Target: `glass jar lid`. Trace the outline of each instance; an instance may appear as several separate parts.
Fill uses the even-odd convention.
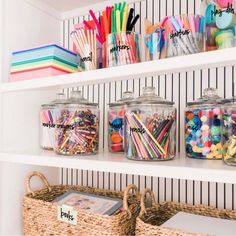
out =
[[[223,98],[218,95],[218,92],[216,88],[205,88],[203,92],[203,96],[192,102],[188,102],[187,104],[188,106],[197,105],[207,105],[222,104],[226,102],[226,99]]]
[[[91,102],[83,97],[82,92],[83,91],[72,91],[71,94],[70,100],[69,98],[68,101],[65,105],[68,106],[74,106],[83,105],[87,106],[96,107],[99,105],[96,103]]]
[[[56,99],[47,104],[42,104],[41,107],[45,109],[49,109],[49,108],[51,109],[55,107],[57,105],[65,104],[68,103],[68,99],[66,99],[66,95],[63,93],[57,93],[56,98]]]
[[[110,106],[108,107],[113,107],[120,106],[128,104],[134,100],[134,93],[130,91],[127,91],[122,94],[122,99],[119,100],[113,103],[107,104]]]
[[[236,96],[231,97],[233,98],[225,99],[225,101],[226,105],[231,104],[235,104],[236,102]]]
[[[155,93],[155,87],[151,87],[151,86],[149,87],[143,87],[143,94],[136,99],[131,102],[130,104],[151,104],[168,105],[174,105],[174,102],[168,101],[159,96]]]

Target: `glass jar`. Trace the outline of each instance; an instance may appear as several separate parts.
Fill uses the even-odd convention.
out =
[[[55,106],[57,105],[64,104],[68,101],[67,100],[64,93],[58,93],[57,96],[56,100],[52,101],[48,104],[45,104],[41,105],[40,116],[40,147],[46,150],[53,150],[54,145],[55,129],[56,125],[55,120]]]
[[[124,150],[124,120],[126,105],[134,99],[134,95],[133,92],[128,91],[123,93],[123,98],[120,100],[113,103],[109,104],[108,119],[108,143],[109,151],[112,152],[123,152]]]
[[[233,99],[231,99],[227,100],[227,103],[224,109],[223,117],[224,125],[223,139],[224,145],[224,156],[223,158],[225,163],[229,165],[235,165],[236,167],[236,101],[234,97]]]
[[[175,155],[176,150],[176,109],[173,107],[174,103],[165,100],[155,94],[155,87],[143,87],[143,95],[128,104],[125,116],[125,151],[127,158],[134,160],[153,161],[166,160],[173,159]]]
[[[236,32],[236,13],[235,9],[236,1],[234,0],[204,0],[202,3],[203,12],[205,13],[206,23],[206,50],[211,50],[228,48],[236,46],[235,44]]]
[[[222,136],[222,123],[223,125],[222,116],[223,110],[222,110],[225,100],[218,96],[217,91],[214,87],[205,89],[202,97],[193,102],[187,103],[187,107],[185,111],[185,143],[186,153],[188,157],[200,159],[222,159],[223,150],[222,141],[221,134]]]
[[[56,119],[57,125],[55,135],[55,149],[54,149],[57,154],[74,156],[81,155],[90,155],[98,153],[99,139],[98,133],[99,131],[99,113],[98,104],[90,102],[83,97],[81,91],[74,91],[71,93],[71,97],[68,101],[64,106],[56,107]]]

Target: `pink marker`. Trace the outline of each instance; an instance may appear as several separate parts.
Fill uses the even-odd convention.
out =
[[[196,31],[195,30],[195,21],[194,16],[195,15],[191,14],[189,16],[189,22],[191,30],[193,33],[194,35]]]
[[[196,32],[199,32],[200,24],[200,17],[201,16],[197,15],[195,21],[195,28]]]

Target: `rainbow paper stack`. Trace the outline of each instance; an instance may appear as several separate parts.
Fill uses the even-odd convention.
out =
[[[77,67],[78,65],[77,60],[77,56],[76,54],[57,45],[52,44],[39,47],[21,51],[13,52],[12,57],[12,61],[10,73],[10,81],[15,81],[32,79],[39,78],[47,77],[56,75],[60,75],[77,72],[78,71]]]

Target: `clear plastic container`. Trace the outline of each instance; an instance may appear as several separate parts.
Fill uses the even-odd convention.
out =
[[[81,91],[74,91],[71,93],[71,97],[68,101],[64,106],[56,107],[56,119],[57,125],[55,135],[55,149],[54,149],[57,154],[66,155],[76,156],[81,155],[90,155],[98,153],[99,139],[99,113],[98,104],[90,102],[83,97]]]
[[[123,97],[122,99],[115,102],[109,104],[108,119],[108,143],[109,151],[112,152],[123,152],[124,150],[124,119],[126,107],[126,105],[134,99],[134,95],[133,92],[128,91],[123,93]]]
[[[202,11],[205,15],[206,21],[206,50],[210,51],[211,50],[228,48],[236,46],[235,44],[236,40],[235,41],[236,35],[236,10],[235,12],[236,0],[204,0],[202,3]]]
[[[204,28],[205,20],[203,16],[190,14],[188,15],[184,14],[180,16],[173,16],[168,18],[165,23],[165,30],[166,34],[165,41],[166,57],[180,56],[202,52],[204,49]]]
[[[223,137],[224,147],[224,162],[229,165],[233,165],[236,166],[236,101],[234,96],[234,98],[227,100],[226,106],[225,106],[223,115],[224,127]]]
[[[173,107],[174,103],[165,100],[155,94],[155,87],[143,87],[143,95],[136,99],[127,106],[125,117],[125,151],[127,158],[134,160],[152,161],[169,160],[175,158],[176,148],[176,109]]]
[[[107,67],[110,67],[123,65],[137,63],[141,61],[141,44],[140,35],[133,32],[122,32],[118,33],[112,33],[107,36],[107,53],[106,57],[107,61]]]
[[[67,101],[66,97],[64,93],[58,93],[57,95],[57,99],[53,101],[52,100],[49,104],[45,104],[41,105],[40,116],[40,147],[46,150],[53,150],[54,145],[55,133],[56,124],[55,119],[55,107],[61,105],[65,104]]]
[[[154,32],[150,34],[146,34],[144,37],[145,53],[145,57],[146,61],[156,60],[160,59],[162,44],[162,31],[163,30],[159,29]]]
[[[204,92],[203,96],[195,101],[187,103],[187,107],[185,111],[185,143],[186,153],[188,157],[200,159],[222,159],[223,149],[222,135],[223,129],[223,122],[222,117],[225,100],[219,96],[218,96],[216,88],[206,88]]]

